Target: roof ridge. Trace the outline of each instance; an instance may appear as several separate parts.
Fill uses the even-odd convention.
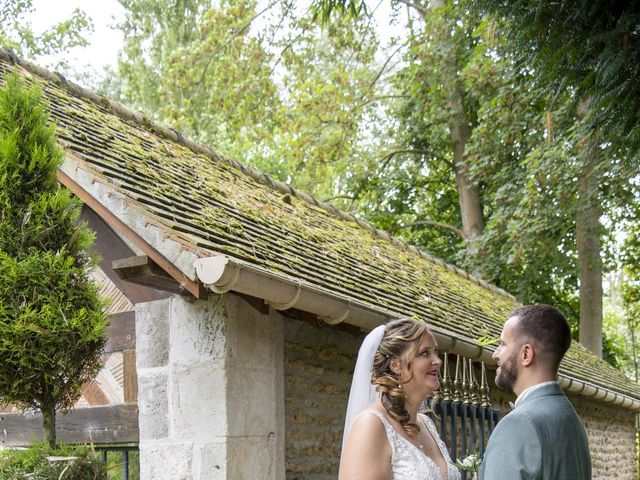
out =
[[[211,148],[201,145],[186,137],[180,132],[174,129],[163,126],[149,119],[144,113],[132,110],[115,101],[93,91],[69,81],[60,73],[51,71],[19,57],[10,49],[0,46],[0,61],[6,62],[23,67],[29,72],[65,88],[74,96],[88,100],[110,110],[116,115],[127,120],[135,123],[159,136],[188,148],[198,154],[204,155],[215,161],[225,162],[249,176],[259,183],[266,185],[283,194],[289,194],[309,204],[321,208],[339,219],[350,222],[355,222],[362,228],[368,230],[374,235],[427,260],[471,281],[488,290],[512,300],[516,300],[514,296],[502,289],[452,264],[446,262],[413,245],[409,244],[399,237],[392,236],[389,232],[379,229],[370,223],[351,214],[338,209],[331,204],[319,200],[283,182],[273,179],[263,172],[247,167],[239,162],[221,155]]]

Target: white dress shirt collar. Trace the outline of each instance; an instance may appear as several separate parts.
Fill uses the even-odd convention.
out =
[[[557,381],[548,381],[546,382],[540,383],[529,387],[524,390],[517,398],[515,402],[515,407],[517,407],[519,403],[521,403],[524,399],[527,396],[537,389],[547,385],[553,384],[557,384]]]

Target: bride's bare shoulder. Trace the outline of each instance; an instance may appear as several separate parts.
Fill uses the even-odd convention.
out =
[[[342,456],[340,469],[339,480],[366,479],[388,479],[391,459],[391,448],[388,441],[385,427],[376,410],[367,409],[358,416],[352,426]]]
[[[366,441],[370,443],[372,442],[380,444],[386,441],[387,433],[383,414],[375,409],[370,408],[363,411],[355,420],[352,426],[351,431],[353,436],[357,436],[361,441],[366,439]]]

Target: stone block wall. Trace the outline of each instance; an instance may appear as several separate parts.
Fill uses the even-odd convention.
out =
[[[342,439],[342,432],[353,368],[362,338],[328,326],[316,327],[300,320],[284,319],[284,375],[286,444],[285,449],[286,479],[291,480],[333,480],[337,479]]]
[[[137,365],[139,381],[138,405],[139,415],[141,480],[198,480],[257,479],[274,480],[284,478],[284,405],[282,389],[282,321],[278,314],[262,315],[235,295],[213,296],[209,299],[190,301],[178,296],[163,300],[136,305]]]
[[[587,398],[573,395],[571,399],[578,413],[583,420],[587,431],[592,460],[592,476],[593,480],[615,479],[620,480],[634,480],[638,478],[636,474],[637,454],[635,447],[635,414],[631,411],[622,409],[609,404],[599,403]]]

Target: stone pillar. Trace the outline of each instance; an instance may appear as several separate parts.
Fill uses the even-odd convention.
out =
[[[177,296],[167,299],[136,305],[136,356],[137,360],[141,480],[284,479],[283,321],[278,314],[262,315],[234,294],[212,297],[206,300],[192,300]]]

